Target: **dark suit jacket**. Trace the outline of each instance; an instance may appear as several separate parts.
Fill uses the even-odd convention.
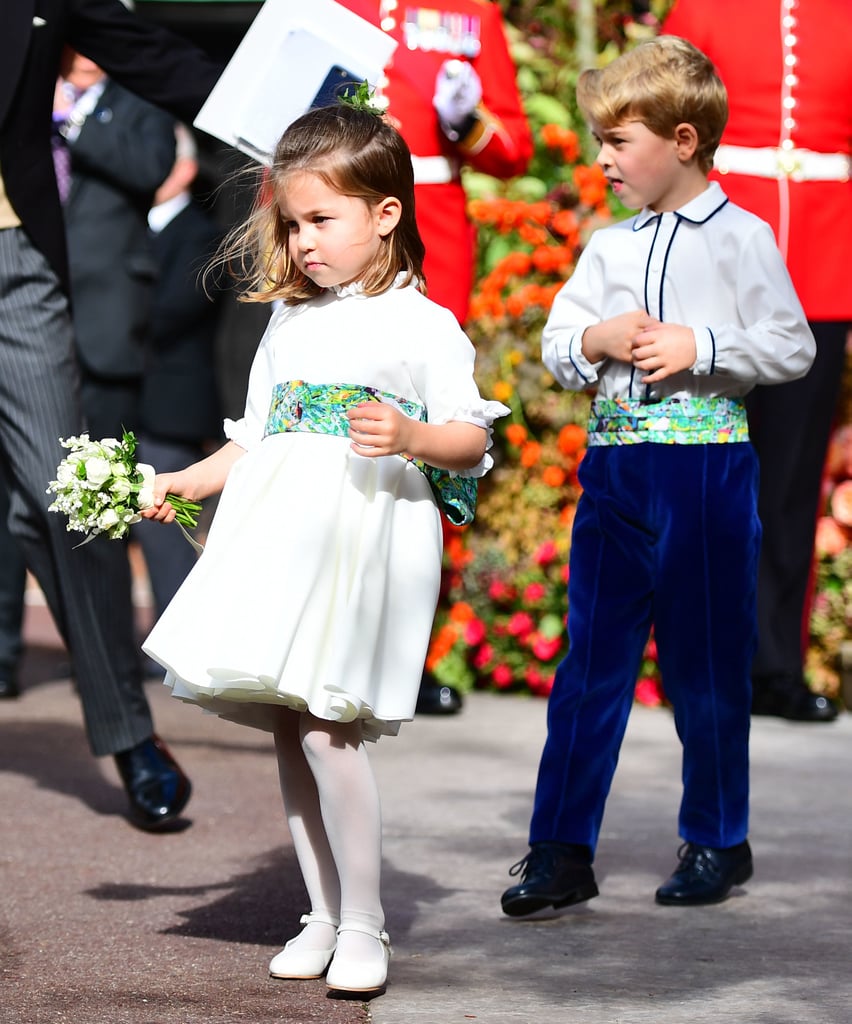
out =
[[[146,218],[156,190],[172,168],[175,152],[174,119],[166,112],[142,100],[109,79],[102,94],[70,146],[72,177],[64,212],[70,267],[72,309],[78,355],[85,370],[102,378],[138,378],[142,375],[144,348],[157,269]]]
[[[0,35],[0,167],[9,199],[33,242],[42,251],[67,286],[67,262],[61,212],[51,154],[50,137],[54,89],[64,42],[97,63],[122,84],[187,122],[191,122],[221,72],[221,67],[188,43],[129,12],[119,0],[0,0],[3,29]]]
[[[197,443],[222,437],[222,415],[216,380],[214,348],[220,304],[207,297],[198,278],[199,272],[216,248],[220,237],[219,228],[200,206],[192,201],[166,225],[153,239],[159,274],[152,307],[140,408],[140,428],[151,435],[168,440]]]

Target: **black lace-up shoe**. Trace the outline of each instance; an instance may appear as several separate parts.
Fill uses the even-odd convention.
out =
[[[599,895],[590,861],[590,855],[588,847],[554,842],[541,842],[532,845],[529,854],[510,868],[509,874],[513,876],[521,874],[521,881],[504,892],[501,901],[503,912],[510,916],[524,916],[549,906],[559,908],[585,901]]]
[[[725,900],[733,886],[744,884],[753,874],[752,855],[748,841],[729,848],[714,848],[687,842],[679,848],[678,855],[680,863],[672,875],[656,892],[656,902],[663,905],[680,906],[691,906],[717,903]]]
[[[838,707],[834,702],[825,696],[812,691],[802,675],[756,676],[752,678],[752,716],[775,716],[792,721],[822,723],[833,722],[838,718]]]

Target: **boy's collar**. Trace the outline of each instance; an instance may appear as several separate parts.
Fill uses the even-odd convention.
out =
[[[704,223],[729,201],[718,182],[713,181],[708,184],[708,188],[674,212],[675,215],[696,224]],[[636,215],[633,226],[634,231],[639,230],[658,219],[660,214],[648,208],[644,208]]]

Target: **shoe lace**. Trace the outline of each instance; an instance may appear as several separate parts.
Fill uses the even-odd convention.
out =
[[[525,881],[530,873],[536,873],[540,868],[548,868],[548,862],[552,862],[552,857],[548,855],[546,851],[540,848],[533,848],[520,860],[510,867],[509,872],[510,877],[514,877],[521,873],[521,882]]]
[[[684,842],[679,848],[677,854],[680,863],[675,874],[687,873],[688,872],[697,875],[718,876],[719,872],[717,864],[707,854],[703,848],[690,842]]]

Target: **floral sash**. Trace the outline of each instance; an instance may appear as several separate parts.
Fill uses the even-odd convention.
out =
[[[747,419],[743,400],[719,397],[703,398],[692,397],[683,399],[673,398],[647,403],[632,399],[594,399],[591,409],[588,430],[588,446],[626,445],[645,442],[668,444],[711,444],[744,442],[749,440]]]
[[[280,432],[302,431],[348,436],[349,424],[346,414],[347,409],[365,402],[383,402],[393,405],[409,417],[423,421],[427,418],[426,409],[418,403],[368,386],[341,384],[315,385],[298,380],[278,384],[274,386],[263,437]],[[403,453],[402,458],[413,463],[426,477],[442,512],[452,524],[459,526],[473,522],[477,499],[477,479],[453,475],[447,470],[434,467]]]

